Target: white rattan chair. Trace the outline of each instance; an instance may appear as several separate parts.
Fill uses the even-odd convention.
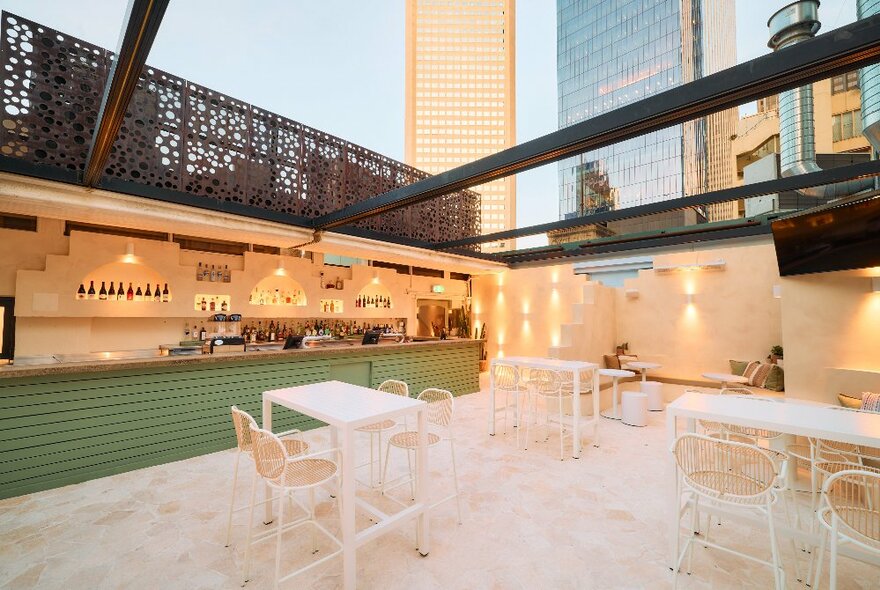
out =
[[[822,488],[822,506],[818,514],[818,520],[825,530],[818,554],[819,558],[812,584],[813,590],[818,590],[821,579],[823,557],[826,545],[830,542],[830,590],[836,589],[838,547],[843,544],[851,544],[866,552],[880,555],[880,469],[842,463],[825,463],[820,466],[823,472],[830,473]]]
[[[442,389],[428,388],[421,392],[417,399],[427,402],[428,447],[436,446],[444,440],[449,442],[452,466],[454,489],[454,493],[433,503],[430,507],[434,507],[455,498],[459,525],[461,521],[460,497],[455,458],[454,438],[452,431],[452,424],[454,416],[454,398],[451,392]],[[414,498],[414,490],[415,474],[412,461],[409,465],[408,475],[402,480],[387,486],[387,473],[391,448],[393,447],[405,450],[408,456],[419,448],[419,432],[415,430],[406,430],[391,436],[386,453],[384,472],[382,478],[382,493],[406,483],[410,483],[411,493]]]
[[[537,399],[543,399],[545,407],[545,441],[549,440],[550,426],[550,404],[556,401],[558,412],[558,422],[560,433],[560,460],[564,460],[564,440],[566,436],[563,407],[563,400],[570,400],[573,396],[573,387],[564,387],[562,377],[558,372],[549,370],[534,370],[530,376],[530,389],[529,393],[532,399],[528,409],[525,450],[527,450],[530,439],[531,413],[533,407],[537,424]],[[573,416],[573,420],[579,418]]]
[[[507,434],[508,417],[510,406],[510,397],[513,396],[513,403],[515,422],[515,427],[520,428],[521,397],[527,397],[528,388],[522,382],[519,369],[515,365],[502,364],[498,363],[493,368],[493,379],[496,395],[499,393],[504,393],[504,433]],[[519,446],[519,430],[517,430],[517,446]]]
[[[341,454],[337,448],[307,455],[291,456],[287,452],[283,441],[269,431],[251,425],[250,432],[253,443],[253,455],[257,473],[268,487],[278,493],[279,500],[274,535],[270,532],[254,540],[253,527],[249,527],[242,586],[249,580],[252,544],[275,536],[276,546],[274,581],[275,589],[282,582],[307,570],[314,568],[342,552],[342,543],[315,519],[315,489],[332,480],[336,480],[336,497],[339,498],[339,485]],[[280,570],[282,533],[305,525],[312,525],[312,555],[318,552],[316,532],[320,531],[336,545],[337,549],[304,567],[281,576]],[[291,506],[295,503],[305,512],[306,516],[284,525],[285,496]],[[309,491],[309,505],[304,507],[294,496],[294,492],[303,490]],[[250,522],[253,521],[255,487],[251,499]],[[337,499],[337,506],[341,517],[341,501]],[[319,458],[331,454],[335,460]]]
[[[383,433],[394,429],[398,426],[397,422],[391,419],[387,419],[383,421],[368,425],[357,429],[357,431],[368,433],[370,437],[370,459],[369,463],[370,471],[370,478],[368,487],[375,488],[382,482],[376,482],[374,476],[374,466],[378,459],[378,475],[383,474],[382,461],[382,443]],[[405,382],[397,380],[385,380],[376,388],[380,391],[405,397],[409,397],[409,391],[408,386]],[[374,442],[378,438],[378,452],[375,451]],[[362,468],[367,464],[357,466]]]
[[[672,449],[680,474],[677,483],[676,497],[684,497],[686,507],[691,510],[691,533],[684,548],[681,548],[681,533],[676,534],[675,545],[677,561],[674,573],[674,587],[677,587],[679,571],[684,557],[688,556],[687,569],[690,573],[693,545],[697,542],[710,547],[728,552],[767,566],[772,569],[777,590],[785,587],[785,575],[780,560],[773,518],[772,506],[776,502],[779,471],[773,456],[764,449],[748,444],[724,440],[696,434],[684,434],[675,441]],[[732,508],[757,512],[767,518],[772,558],[769,562],[712,542],[707,539],[697,540],[697,526],[701,502]]]
[[[242,455],[253,459],[253,446],[250,429],[257,426],[253,416],[233,405],[231,409],[232,418],[236,435],[237,449],[233,475],[232,490],[228,514],[227,525],[226,546],[228,547],[231,543],[232,521],[233,513],[249,508],[248,504],[234,509],[239,466]],[[289,455],[294,456],[308,452],[310,446],[303,440],[301,431],[295,429],[277,434]],[[256,475],[253,481],[256,482]]]

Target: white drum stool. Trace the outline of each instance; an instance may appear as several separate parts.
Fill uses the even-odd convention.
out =
[[[643,427],[647,425],[648,419],[648,394],[642,392],[630,391],[624,391],[622,394],[622,422],[626,425]]]
[[[648,411],[664,411],[664,400],[662,392],[662,385],[660,382],[652,381],[642,381],[640,384],[640,391],[648,395]]]

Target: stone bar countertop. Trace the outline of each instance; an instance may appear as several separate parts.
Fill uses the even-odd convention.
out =
[[[422,347],[453,346],[476,346],[482,341],[469,339],[447,339],[404,343],[390,342],[382,342],[376,345],[364,345],[358,342],[327,346],[318,346],[299,349],[251,351],[196,355],[164,356],[117,360],[111,360],[15,366],[11,365],[0,367],[0,379],[9,378],[70,374],[143,368],[158,366],[181,366],[251,360],[275,359],[280,357],[291,356],[297,359],[308,358],[359,356],[372,353],[380,350],[384,352]]]

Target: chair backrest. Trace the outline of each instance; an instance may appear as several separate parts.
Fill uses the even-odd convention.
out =
[[[764,429],[723,423],[722,428],[727,432],[744,436],[756,439],[761,439],[772,440],[783,436],[783,433]]]
[[[253,455],[257,472],[266,479],[275,479],[280,476],[283,471],[287,456],[283,443],[276,435],[266,430],[251,426],[250,433],[253,443]]]
[[[838,517],[841,526],[839,530],[845,535],[857,541],[868,544],[876,550],[880,539],[880,472],[875,469],[857,467],[839,471],[828,478],[823,487],[824,496],[832,514]]]
[[[408,386],[405,382],[397,380],[391,379],[384,381],[379,385],[377,389],[384,392],[402,396],[405,397],[409,397],[409,391]]]
[[[701,435],[688,433],[680,436],[674,443],[673,453],[687,483],[692,487],[719,499],[735,503],[744,500],[755,499],[768,493],[775,484],[778,474],[778,468],[772,457],[764,450],[754,445],[718,439]]]
[[[230,407],[236,435],[238,450],[245,452],[251,452],[253,445],[250,431],[252,427],[257,427],[257,423],[251,415],[234,405]]]
[[[419,394],[418,399],[427,402],[428,406],[427,411],[427,419],[429,423],[439,426],[448,427],[452,423],[454,411],[454,398],[451,392],[442,389],[434,388],[429,388],[424,390]]]
[[[511,390],[516,388],[519,382],[519,372],[516,366],[505,364],[497,364],[493,367],[494,377],[494,384],[497,389],[506,389]]]
[[[559,372],[551,370],[541,369],[535,369],[530,372],[530,382],[537,391],[543,393],[552,393],[560,390],[562,383],[562,379]]]

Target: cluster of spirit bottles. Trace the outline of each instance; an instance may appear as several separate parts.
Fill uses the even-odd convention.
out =
[[[218,296],[202,296],[196,303],[198,309],[204,311],[217,312],[215,311],[225,312],[229,310],[229,304],[226,297]]]
[[[122,281],[118,282],[118,288],[114,281],[109,281],[109,290],[106,285],[108,281],[101,281],[101,287],[96,290],[95,281],[91,281],[87,290],[83,282],[76,292],[76,299],[80,300],[121,301],[135,301],[170,302],[171,298],[167,283],[164,284],[164,288],[160,289],[159,283],[155,284],[155,289],[152,289],[151,284],[147,283],[145,289],[139,284],[129,283],[126,290]]]
[[[218,265],[213,265],[204,264],[200,262],[196,270],[196,281],[221,282],[227,283],[231,282],[231,271],[226,264],[223,269]]]
[[[256,289],[250,294],[249,303],[255,305],[279,305],[302,306],[306,305],[306,300],[305,295],[301,289],[276,289],[273,290],[269,289]]]
[[[378,296],[360,296],[356,299],[355,306],[359,308],[391,308],[392,305],[390,297]]]

